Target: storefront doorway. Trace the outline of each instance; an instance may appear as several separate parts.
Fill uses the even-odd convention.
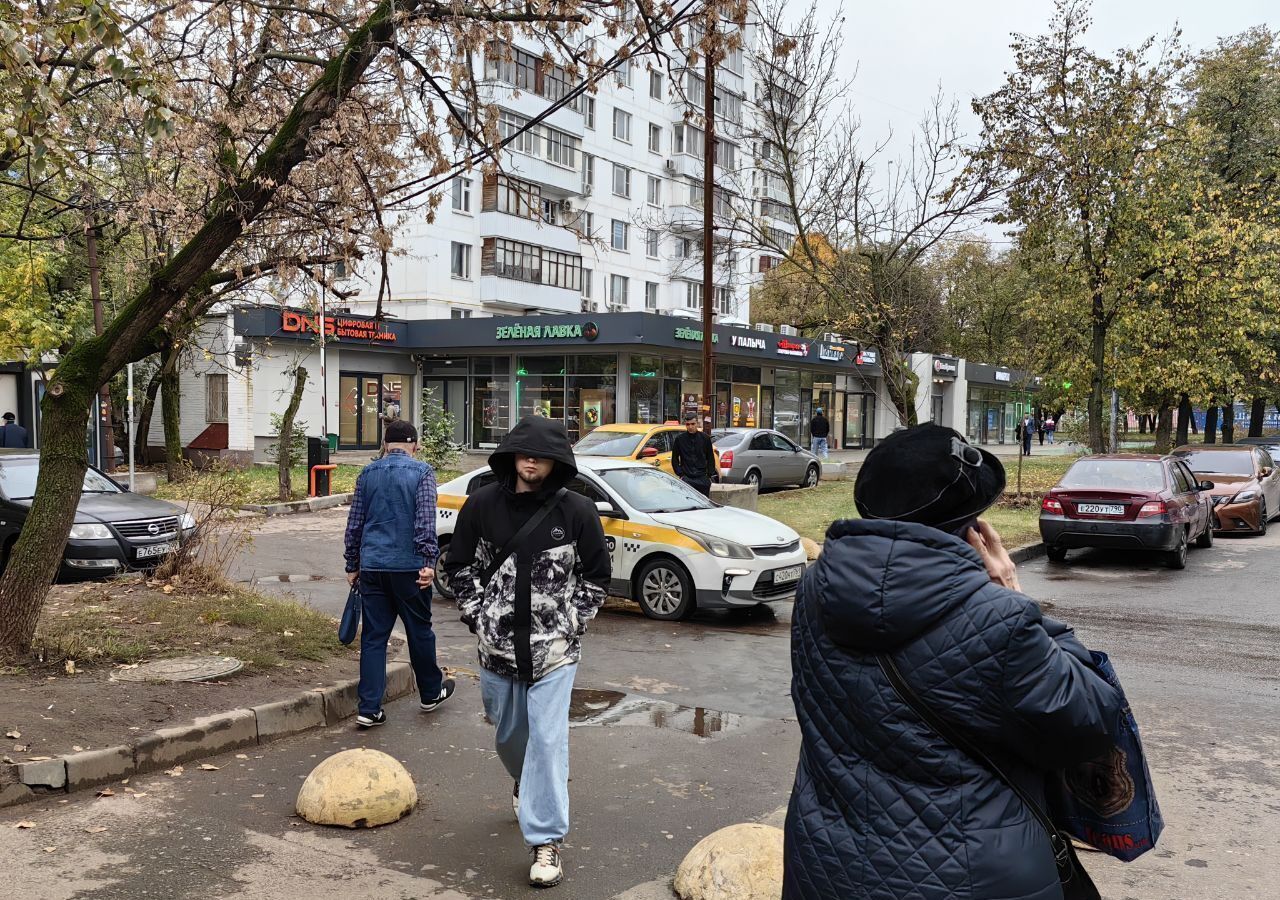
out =
[[[873,444],[873,425],[875,417],[875,395],[849,393],[846,397],[844,408],[844,419],[843,426],[844,448],[849,449],[865,448]]]
[[[462,377],[456,378],[424,378],[424,403],[428,409],[436,413],[442,412],[451,416],[453,421],[453,440],[455,444],[461,445],[465,443],[466,407],[466,379]]]
[[[403,409],[405,375],[350,372],[340,372],[339,448],[352,450],[375,449],[381,445],[384,422],[400,418],[412,419],[411,413],[407,415]]]

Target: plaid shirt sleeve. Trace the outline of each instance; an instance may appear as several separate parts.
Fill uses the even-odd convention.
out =
[[[358,571],[359,567],[360,549],[366,514],[365,497],[362,488],[363,478],[358,476],[349,512],[345,535],[345,569],[349,573]]]
[[[417,489],[414,529],[414,540],[415,552],[424,558],[424,568],[435,568],[439,552],[436,528],[437,488],[434,471],[428,466],[427,472],[420,481]]]

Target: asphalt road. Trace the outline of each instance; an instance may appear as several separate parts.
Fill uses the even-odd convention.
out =
[[[480,718],[473,641],[447,605],[436,603],[441,658],[459,671],[460,694],[432,717],[422,717],[410,701],[389,705],[389,726],[362,737],[343,726],[212,761],[221,769],[139,779],[130,787],[145,794],[41,803],[0,814],[0,847],[15,896],[34,898],[278,897],[284,884],[297,897],[525,898],[527,862],[507,806],[509,783],[490,750],[490,731]],[[1141,724],[1168,827],[1156,851],[1127,866],[1090,853],[1085,860],[1107,898],[1143,900],[1220,900],[1280,896],[1280,777],[1275,768],[1280,731],[1280,529],[1265,538],[1222,540],[1209,551],[1193,551],[1187,570],[1175,573],[1144,557],[1076,553],[1065,567],[1037,561],[1021,568],[1023,588],[1076,628],[1086,644],[1112,655]],[[747,614],[708,613],[682,624],[650,622],[626,605],[610,606],[592,626],[578,680],[571,789],[574,829],[566,848],[567,881],[554,895],[585,900],[670,898],[662,882],[697,838],[727,823],[776,817],[789,789],[798,742],[788,695],[789,605]],[[319,759],[345,746],[378,746],[405,762],[419,783],[422,806],[409,820],[378,831],[341,833],[311,828],[290,815],[298,782]],[[343,510],[267,522],[234,573],[336,613],[346,596],[340,550]],[[37,823],[33,829],[7,828],[21,819]]]

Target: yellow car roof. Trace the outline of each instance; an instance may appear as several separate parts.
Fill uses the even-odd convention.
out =
[[[595,429],[597,431],[606,431],[637,434],[645,434],[655,430],[668,429],[679,429],[679,426],[667,425],[652,425],[629,423],[614,423],[612,424],[602,425]]]

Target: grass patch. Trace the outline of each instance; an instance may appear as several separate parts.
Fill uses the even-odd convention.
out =
[[[57,588],[42,612],[34,643],[47,659],[65,658],[80,661],[132,664],[151,659],[192,654],[230,655],[242,660],[248,668],[271,668],[298,661],[319,661],[352,652],[338,643],[333,619],[299,603],[271,597],[238,585],[216,593],[192,590],[179,583],[158,584],[123,578],[105,584]]]
[[[278,495],[279,480],[277,467],[267,465],[255,465],[236,472],[236,478],[243,478],[243,494],[246,503],[263,504],[279,502]],[[202,487],[201,480],[215,477],[202,472],[194,472],[192,476],[184,481],[171,483],[161,480],[156,493],[156,497],[176,501],[186,501],[204,496],[206,492]],[[331,483],[330,492],[334,494],[352,492],[362,466],[349,464],[340,464],[331,473]],[[291,469],[293,499],[303,499],[308,496],[309,476],[303,467]],[[446,470],[437,473],[437,483],[443,483],[458,476],[461,472]]]

